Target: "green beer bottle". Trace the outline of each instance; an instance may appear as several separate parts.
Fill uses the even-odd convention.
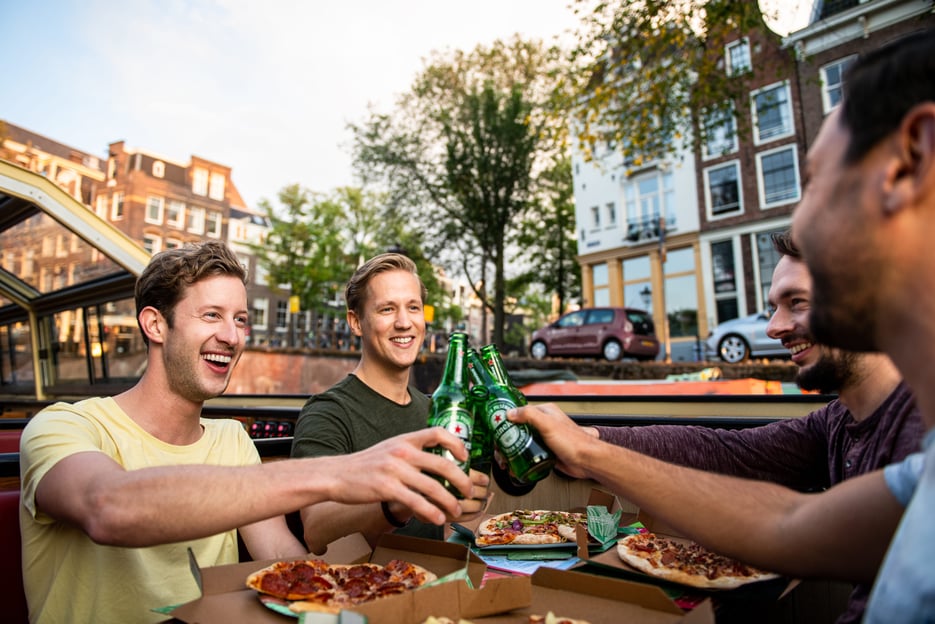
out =
[[[430,413],[428,420],[428,427],[440,426],[459,437],[464,443],[467,450],[471,452],[473,421],[473,415],[470,408],[466,379],[464,374],[465,368],[465,352],[467,348],[467,334],[455,331],[450,337],[445,367],[439,386],[432,395]],[[457,461],[449,450],[439,446],[430,450],[435,453],[454,461],[467,475],[469,471],[470,457],[464,461]],[[445,479],[440,479],[443,485],[455,496],[463,498],[462,494]]]
[[[468,370],[475,384],[485,386],[489,393],[484,412],[484,424],[489,427],[495,444],[508,463],[510,471],[517,481],[524,484],[540,480],[548,475],[555,460],[549,451],[535,439],[530,428],[524,424],[513,423],[506,418],[506,411],[518,406],[517,400],[511,391],[498,384],[475,350],[470,349],[467,354]]]
[[[501,356],[495,344],[489,344],[482,347],[480,353],[483,361],[491,375],[497,383],[512,393],[519,407],[528,404],[525,397],[514,384],[507,372]]]
[[[474,418],[470,452],[470,468],[491,476],[493,457],[493,440],[489,429],[485,423],[485,408],[489,395],[487,388],[479,385],[474,385],[469,392],[469,403]]]

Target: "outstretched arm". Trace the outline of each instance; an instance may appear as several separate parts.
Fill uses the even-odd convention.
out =
[[[805,577],[818,576],[857,582],[872,582],[903,510],[887,487],[881,471],[855,478],[819,494],[803,494],[774,484],[708,473],[667,463],[595,439],[582,430],[555,405],[527,406],[510,413],[511,420],[533,424],[559,459],[559,468],[572,476],[592,478],[707,547],[759,567],[791,575]]]
[[[96,542],[109,545],[144,546],[194,539],[242,527],[326,500],[357,504],[383,500],[394,501],[409,508],[423,521],[440,523],[461,513],[460,503],[426,472],[443,475],[468,497],[472,496],[472,482],[453,462],[421,449],[441,445],[463,460],[467,457],[461,440],[439,427],[394,437],[361,452],[343,456],[278,461],[247,467],[227,467],[195,465],[157,467],[128,471],[102,453],[80,452],[62,459],[44,475],[36,490],[37,511],[80,527]]]
[[[361,532],[371,545],[376,544],[380,536],[394,528],[385,517],[378,503],[362,505],[350,505],[326,501],[302,509],[301,513],[304,530],[304,537],[310,551],[319,554],[324,552],[328,544],[337,539],[355,532]],[[480,513],[485,508],[488,490],[489,478],[482,473],[472,470],[470,474],[473,486],[473,498],[461,500],[461,516],[447,516],[446,521],[466,521]],[[406,522],[414,516],[413,510],[397,502],[389,502],[388,507],[393,517],[400,522]]]

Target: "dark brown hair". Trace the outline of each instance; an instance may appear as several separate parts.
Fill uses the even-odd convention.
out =
[[[782,256],[788,256],[797,260],[802,260],[801,253],[794,243],[790,230],[780,232],[775,232],[771,234],[771,241],[774,249]]]
[[[217,241],[206,241],[163,251],[155,254],[136,282],[135,293],[136,312],[138,317],[143,308],[151,306],[159,311],[166,319],[168,325],[172,327],[174,309],[189,286],[205,278],[220,275],[228,275],[236,277],[246,284],[246,271],[236,256],[225,243]],[[148,345],[148,338],[143,331],[144,342]]]
[[[841,119],[850,134],[850,142],[845,157],[845,163],[851,164],[859,160],[880,141],[898,128],[907,112],[922,102],[935,102],[935,29],[927,29],[897,39],[859,57],[845,74]]]

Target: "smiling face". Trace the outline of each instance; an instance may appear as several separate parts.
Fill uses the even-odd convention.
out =
[[[812,282],[805,262],[784,254],[780,259],[774,271],[768,298],[773,311],[766,331],[770,337],[780,340],[789,351],[793,362],[799,367],[795,381],[804,390],[817,390],[824,393],[839,391],[854,379],[854,367],[859,355],[818,344],[809,329],[812,293]]]
[[[245,286],[237,276],[215,276],[200,280],[187,288],[173,310],[171,327],[167,326],[165,338],[162,342],[162,359],[168,384],[172,392],[194,402],[204,401],[223,393],[229,383],[232,372],[243,351],[248,318]]]
[[[874,231],[878,226],[878,214],[872,208],[880,203],[873,191],[881,174],[872,153],[854,165],[844,164],[844,155],[849,143],[850,134],[840,121],[840,110],[835,110],[826,119],[808,155],[805,192],[793,216],[793,237],[801,250],[813,279],[812,311],[810,321],[811,330],[820,342],[856,351],[877,350],[875,317],[882,287],[888,283],[884,274],[885,263],[880,262],[879,245],[874,245]]]
[[[362,338],[362,360],[366,360],[368,365],[375,365],[393,372],[407,371],[414,363],[422,346],[425,335],[425,323],[422,296],[422,287],[418,277],[412,273],[404,270],[390,270],[373,275],[367,283],[363,300],[356,311],[348,310],[348,323],[354,334]]]

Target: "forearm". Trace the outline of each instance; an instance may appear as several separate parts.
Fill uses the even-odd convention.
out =
[[[131,471],[109,470],[105,478],[96,479],[84,492],[74,493],[81,498],[64,513],[73,513],[71,520],[80,525],[97,542],[110,545],[143,546],[201,538],[270,518],[328,498],[335,482],[324,467],[300,462],[276,462],[260,465],[236,468],[196,465],[157,467]],[[309,471],[314,471],[317,478],[308,479]],[[65,464],[52,470],[68,469]]]
[[[301,513],[305,539],[310,551],[316,554],[322,554],[329,543],[356,532],[361,532],[371,545],[375,544],[380,536],[393,528],[385,518],[378,503],[358,505],[348,505],[327,501],[303,508]],[[391,511],[401,522],[411,518],[411,512],[401,509],[398,505],[390,504]]]
[[[871,483],[843,484],[822,494],[802,494],[777,485],[701,472],[665,463],[609,444],[590,444],[582,447],[580,463],[588,475],[687,536],[714,550],[743,560],[757,566],[796,576],[821,576],[853,581],[869,581],[873,579],[901,511],[877,474]]]
[[[767,480],[800,490],[822,489],[828,486],[828,469],[826,459],[827,438],[815,436],[801,421],[776,423],[742,430],[717,429],[687,425],[657,425],[634,427],[596,427],[601,440],[671,463],[745,478]]]

